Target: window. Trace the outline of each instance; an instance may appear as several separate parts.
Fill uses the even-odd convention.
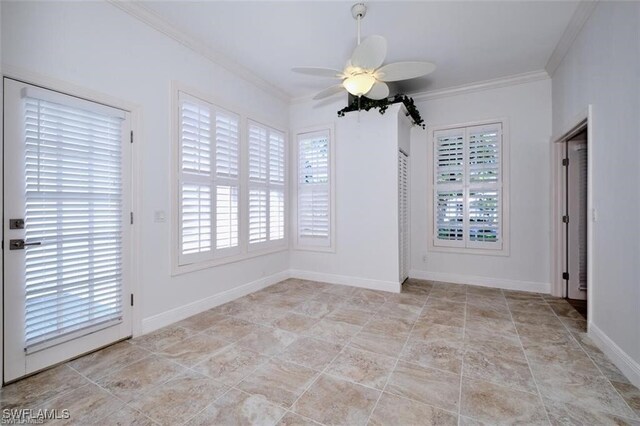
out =
[[[179,264],[181,265],[209,259],[223,257],[239,253],[239,116],[181,92],[179,92],[179,148],[179,186],[180,194],[179,223],[180,247]]]
[[[333,158],[330,128],[297,134],[297,174],[296,178],[297,190],[297,244],[299,248],[332,249],[333,240],[332,235],[333,228],[332,219],[332,164]]]
[[[249,120],[248,129],[249,163],[248,185],[249,189],[248,206],[248,238],[250,249],[263,246],[284,243],[285,233],[285,136],[283,132]]]
[[[505,199],[508,194],[503,184],[505,148],[502,122],[435,130],[433,134],[434,163],[433,172],[433,247],[455,248],[481,252],[486,249],[506,253],[505,228]]]

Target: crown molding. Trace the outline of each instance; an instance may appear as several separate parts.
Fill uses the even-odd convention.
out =
[[[570,20],[563,34],[558,42],[547,63],[545,69],[551,77],[555,72],[568,52],[581,30],[597,6],[599,0],[581,0]]]
[[[209,45],[198,39],[178,29],[156,13],[138,1],[116,0],[105,0],[108,2],[138,20],[204,57],[264,91],[286,103],[290,103],[291,95],[260,77],[247,68],[219,52],[214,51]]]
[[[441,89],[410,94],[415,101],[421,101],[473,93],[488,90],[512,86],[522,84],[549,79],[549,76],[545,70],[538,70],[499,78],[475,82],[468,84]]]

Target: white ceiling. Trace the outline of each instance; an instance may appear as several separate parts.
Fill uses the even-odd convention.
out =
[[[362,35],[380,34],[388,40],[387,62],[414,60],[425,60],[437,63],[438,69],[430,76],[403,83],[398,89],[407,94],[455,86],[543,69],[567,26],[579,1],[469,1],[465,2],[447,1],[415,2],[389,1],[385,2],[367,2],[368,12],[362,23]],[[289,70],[295,66],[317,66],[341,69],[356,43],[356,25],[349,8],[356,1],[342,2],[312,1],[299,2],[183,1],[150,1],[143,4],[179,30],[205,43],[214,51],[244,66],[263,79],[295,98],[310,95],[330,85],[333,81],[296,74]]]

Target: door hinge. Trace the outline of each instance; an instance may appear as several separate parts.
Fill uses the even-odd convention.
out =
[[[569,280],[569,273],[567,272],[563,272],[562,277],[563,280]]]
[[[131,306],[134,306],[134,294],[132,294],[134,293],[130,294],[130,302]]]
[[[130,131],[130,143],[132,143],[133,145],[134,140],[134,136],[133,131]]]
[[[130,224],[133,225],[134,223],[134,216],[133,212],[130,212]]]
[[[563,216],[562,219],[563,223],[569,223],[569,216],[567,215]]]
[[[564,166],[568,166],[569,164],[569,160],[568,158],[564,158],[563,160],[562,158],[562,165]]]

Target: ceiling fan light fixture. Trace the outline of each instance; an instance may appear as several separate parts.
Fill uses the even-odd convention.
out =
[[[343,83],[344,88],[351,94],[359,97],[365,94],[370,91],[376,81],[374,76],[372,74],[364,73],[363,74],[353,75],[345,79]]]

